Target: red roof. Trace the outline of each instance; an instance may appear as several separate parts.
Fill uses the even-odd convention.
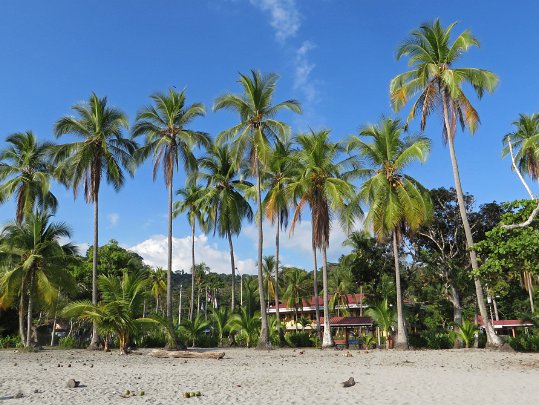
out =
[[[369,317],[330,317],[330,325],[333,326],[370,326],[373,324],[373,320]],[[323,324],[324,320],[324,316],[320,318],[320,323]]]
[[[492,321],[491,319],[492,326],[500,328],[507,327],[529,327],[533,326],[533,323],[529,321],[517,320],[496,320]],[[483,326],[484,324],[483,320],[482,320],[481,316],[478,316],[478,319],[479,325]]]
[[[318,297],[312,296],[309,298],[302,298],[302,307],[315,307],[317,302],[319,307],[323,307],[323,297]],[[349,305],[354,304],[358,305],[361,303],[365,303],[366,295],[357,293],[355,294],[346,294],[347,301]],[[285,309],[289,308],[286,302],[279,304],[279,309]],[[274,309],[276,305],[270,305],[268,309]],[[332,295],[328,295],[328,301],[331,301]]]

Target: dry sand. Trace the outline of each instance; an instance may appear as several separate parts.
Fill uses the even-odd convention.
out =
[[[118,353],[89,352],[84,350],[45,350],[38,353],[17,353],[12,350],[0,350],[0,403],[19,404],[236,404],[360,404],[495,404],[539,403],[539,354],[525,354],[503,353],[480,350],[418,351],[403,352],[350,350],[351,357],[342,356],[346,351],[307,349],[301,355],[300,350],[285,349],[269,351],[258,351],[251,349],[225,349],[226,355],[222,360],[200,359],[161,359],[150,357],[147,350],[121,357]],[[127,389],[137,392],[144,389],[146,395],[126,398],[120,396]],[[65,387],[69,378],[80,380],[81,387],[72,389]],[[183,398],[184,391],[200,391],[203,396],[196,398]],[[349,388],[343,388],[341,382],[353,376],[357,384]],[[25,396],[15,400],[14,395],[20,391]]]

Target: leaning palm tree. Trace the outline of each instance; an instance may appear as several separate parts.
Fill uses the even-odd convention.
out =
[[[0,205],[15,195],[16,199],[16,221],[21,224],[26,214],[33,212],[34,208],[47,209],[54,213],[57,206],[57,199],[50,190],[50,180],[52,173],[52,166],[50,162],[49,155],[52,145],[51,143],[39,143],[31,130],[23,133],[15,133],[6,138],[7,147],[0,151],[0,181],[5,181],[0,187]]]
[[[9,306],[15,298],[19,297],[19,326],[21,339],[27,347],[32,343],[32,324],[35,299],[38,298],[49,305],[58,297],[58,290],[60,286],[67,289],[74,288],[75,283],[65,266],[70,257],[76,256],[76,247],[70,243],[60,244],[60,238],[70,238],[70,229],[63,223],[50,223],[51,214],[44,212],[27,213],[23,223],[15,222],[4,227],[0,236],[0,262],[6,270],[0,280],[0,307]],[[25,333],[24,316],[24,311],[27,304],[27,324]]]
[[[419,94],[411,109],[407,122],[419,114],[421,118],[420,130],[424,130],[429,114],[437,109],[441,109],[443,117],[443,140],[448,143],[460,213],[463,224],[473,273],[477,274],[478,268],[476,252],[470,248],[474,245],[470,224],[467,217],[454,144],[458,121],[463,129],[467,128],[474,133],[480,121],[478,113],[464,93],[463,85],[470,84],[478,97],[482,97],[485,91],[492,92],[498,84],[498,77],[493,73],[484,69],[472,68],[457,68],[453,66],[463,54],[472,46],[480,46],[478,41],[468,29],[459,34],[452,43],[450,38],[456,22],[444,28],[438,19],[430,24],[424,24],[412,32],[409,38],[397,49],[397,58],[409,56],[409,64],[413,69],[395,77],[390,84],[390,93],[393,106],[396,111],[400,110],[414,95]],[[501,346],[503,342],[496,334],[488,317],[481,281],[475,276],[474,281],[480,314],[485,321],[487,340],[490,345]]]
[[[167,317],[172,330],[172,230],[173,208],[173,183],[174,171],[178,169],[179,162],[181,158],[187,171],[193,171],[197,166],[197,162],[193,152],[194,147],[201,145],[207,147],[210,143],[209,136],[205,133],[186,128],[195,118],[205,115],[204,105],[198,102],[191,105],[185,105],[185,91],[180,92],[170,89],[168,94],[156,93],[150,96],[155,104],[144,108],[137,114],[136,122],[132,132],[133,137],[146,136],[145,143],[137,152],[139,160],[146,159],[151,153],[154,165],[153,174],[154,181],[159,168],[162,164],[165,184],[168,190],[168,246],[167,269]]]
[[[195,270],[196,266],[195,259],[195,237],[196,223],[198,222],[200,228],[204,231],[208,230],[207,211],[207,206],[201,202],[205,188],[196,183],[197,180],[189,179],[185,188],[181,188],[175,193],[183,199],[174,203],[173,212],[173,217],[175,217],[180,213],[187,212],[188,221],[191,226],[191,251],[192,263],[191,272],[192,276],[191,281],[191,297],[189,315],[189,320],[192,321],[194,316],[195,277]]]
[[[128,128],[128,120],[125,114],[118,109],[107,106],[107,97],[99,98],[93,92],[88,101],[74,105],[72,109],[77,116],[65,116],[56,122],[54,131],[57,137],[70,134],[82,140],[57,146],[54,152],[54,160],[57,164],[57,174],[62,183],[73,189],[75,199],[78,194],[79,186],[83,187],[86,203],[94,203],[94,224],[92,282],[92,303],[97,306],[98,225],[99,201],[99,194],[102,176],[106,175],[106,180],[118,191],[124,183],[123,168],[127,170],[132,177],[135,167],[133,157],[136,145],[132,140],[127,139],[122,136],[122,130]],[[98,340],[95,322],[90,347],[96,349]]]
[[[395,267],[398,325],[396,347],[400,349],[408,349],[408,344],[404,319],[400,275],[399,245],[402,239],[403,232],[408,228],[413,231],[428,220],[432,213],[432,207],[428,191],[415,179],[404,173],[406,166],[414,162],[424,162],[430,151],[430,142],[427,138],[412,136],[400,139],[404,129],[399,120],[387,119],[383,118],[378,124],[368,126],[362,129],[359,137],[352,137],[349,144],[350,148],[357,148],[369,165],[371,170],[365,170],[364,175],[368,178],[362,186],[360,192],[361,199],[369,204],[369,212],[366,218],[366,223],[371,224],[378,239],[383,240],[388,237],[392,236]]]
[[[269,338],[267,315],[264,297],[262,262],[263,237],[262,222],[261,173],[260,166],[268,163],[271,139],[283,137],[289,132],[288,126],[274,118],[280,110],[290,110],[297,113],[301,112],[300,104],[294,100],[288,100],[272,106],[272,101],[278,76],[274,74],[262,75],[259,71],[252,70],[251,77],[240,73],[240,81],[245,94],[226,94],[217,98],[214,104],[214,111],[222,109],[229,109],[239,114],[240,122],[236,125],[222,132],[219,136],[218,141],[232,140],[232,144],[234,160],[238,163],[245,157],[251,164],[251,173],[256,177],[256,198],[258,210],[257,220],[258,236],[258,253],[257,257],[259,290],[261,310],[261,328],[259,348],[266,348],[271,346]]]
[[[208,208],[210,228],[221,237],[226,237],[229,244],[230,259],[232,279],[231,300],[231,309],[234,310],[236,305],[235,299],[236,291],[236,269],[232,237],[240,234],[243,219],[252,222],[253,214],[250,204],[242,191],[248,188],[252,188],[252,184],[241,177],[228,145],[214,145],[205,156],[200,159],[199,164],[200,170],[197,174],[201,181],[206,183],[202,204]]]
[[[340,155],[344,150],[339,144],[331,142],[329,138],[330,130],[323,130],[318,132],[312,131],[308,134],[303,134],[296,137],[299,149],[295,156],[299,166],[300,175],[288,185],[288,192],[298,200],[291,226],[291,234],[296,224],[300,220],[302,209],[308,204],[311,210],[312,234],[313,249],[319,249],[322,253],[322,267],[324,322],[323,347],[334,346],[330,328],[329,317],[327,251],[329,244],[329,238],[332,214],[346,208],[348,203],[354,199],[354,186],[346,180],[348,175],[352,173],[348,168],[354,169],[354,158],[340,160]],[[317,281],[315,277],[315,298],[317,301]],[[312,275],[316,276],[316,267]]]
[[[285,140],[281,142],[277,142],[271,156],[264,176],[267,184],[267,192],[264,202],[266,216],[272,223],[276,225],[275,250],[275,275],[274,290],[276,314],[276,318],[280,321],[279,306],[279,271],[280,249],[280,229],[286,230],[288,225],[289,211],[292,207],[293,203],[286,191],[288,185],[297,174],[297,166],[292,156],[294,151],[292,142]],[[277,322],[278,331],[281,336],[280,322]]]

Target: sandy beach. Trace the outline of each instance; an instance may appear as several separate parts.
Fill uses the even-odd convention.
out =
[[[365,402],[381,404],[487,404],[534,403],[539,397],[539,354],[520,354],[493,352],[480,350],[420,351],[399,352],[393,351],[350,351],[351,357],[344,357],[346,351],[307,349],[303,350],[283,349],[268,351],[227,348],[225,359],[162,359],[150,357],[148,350],[122,357],[116,352],[108,353],[79,350],[47,350],[37,353],[18,353],[13,350],[0,350],[0,401],[12,404],[90,404],[140,403],[157,404],[193,403],[210,404],[306,404],[315,402],[321,404],[353,404]],[[126,389],[136,392],[144,391],[144,396],[120,397]],[[65,387],[70,377],[80,381],[80,387],[72,389]],[[195,398],[185,398],[181,395],[186,391],[200,391],[202,396]],[[357,384],[345,389],[341,383],[353,376]],[[18,399],[13,397],[20,391],[24,396]]]

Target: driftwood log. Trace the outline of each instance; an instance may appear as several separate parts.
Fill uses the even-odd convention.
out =
[[[196,358],[217,359],[221,359],[225,356],[225,352],[206,352],[184,351],[171,351],[156,349],[149,354],[154,357],[163,358]]]

